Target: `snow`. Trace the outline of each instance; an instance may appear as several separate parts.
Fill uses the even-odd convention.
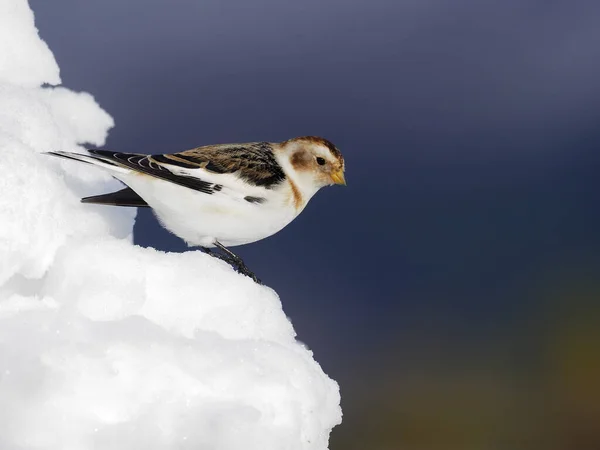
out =
[[[330,430],[341,421],[338,385],[323,372],[310,351],[300,344],[275,292],[235,273],[224,263],[199,252],[171,254],[132,245],[132,229],[135,210],[80,204],[79,197],[105,192],[119,185],[99,169],[39,154],[51,150],[77,151],[83,142],[101,146],[114,122],[89,94],[43,85],[60,83],[58,64],[34,27],[33,15],[25,0],[0,0],[0,287],[0,449],[7,449],[228,449],[326,449]]]

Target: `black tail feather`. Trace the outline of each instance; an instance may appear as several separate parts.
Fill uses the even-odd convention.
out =
[[[81,199],[81,203],[86,203],[130,207],[149,207],[149,205],[134,191],[128,187],[116,192],[87,197]]]

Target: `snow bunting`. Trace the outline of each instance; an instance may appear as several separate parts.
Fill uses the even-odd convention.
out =
[[[339,150],[329,141],[320,137],[304,136],[277,143],[260,142],[254,143],[209,145],[177,153],[153,155],[114,152],[103,150],[88,150],[88,154],[71,153],[56,151],[49,154],[92,164],[106,169],[128,187],[116,192],[83,198],[84,203],[137,207],[150,207],[164,227],[181,238],[190,246],[200,246],[205,251],[236,266],[238,271],[258,280],[238,256],[226,248],[261,240],[278,232],[300,214],[314,194],[322,187],[334,184],[345,185],[344,160]],[[218,247],[225,254],[217,254],[208,249]]]

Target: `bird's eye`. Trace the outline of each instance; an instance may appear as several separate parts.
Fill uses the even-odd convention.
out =
[[[324,165],[325,163],[325,159],[321,157],[317,157],[316,160],[319,165]]]

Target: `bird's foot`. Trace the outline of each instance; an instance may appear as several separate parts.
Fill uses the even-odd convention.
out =
[[[201,251],[209,255],[217,258],[225,262],[234,268],[237,272],[250,278],[256,283],[261,285],[263,284],[259,278],[246,266],[242,259],[227,249],[224,250],[224,254],[215,252],[208,248],[204,247],[200,247]],[[225,248],[219,247],[223,250]]]
[[[226,255],[228,256],[221,255],[225,260],[229,262],[229,264],[233,266],[237,272],[250,278],[258,284],[262,285],[261,280],[249,269],[241,258],[236,255],[232,256]]]
[[[234,263],[237,267],[236,266],[236,271],[241,274],[247,276],[253,280],[257,284],[261,285],[263,284],[259,278],[250,270],[248,268],[240,258],[239,262],[234,262]]]

